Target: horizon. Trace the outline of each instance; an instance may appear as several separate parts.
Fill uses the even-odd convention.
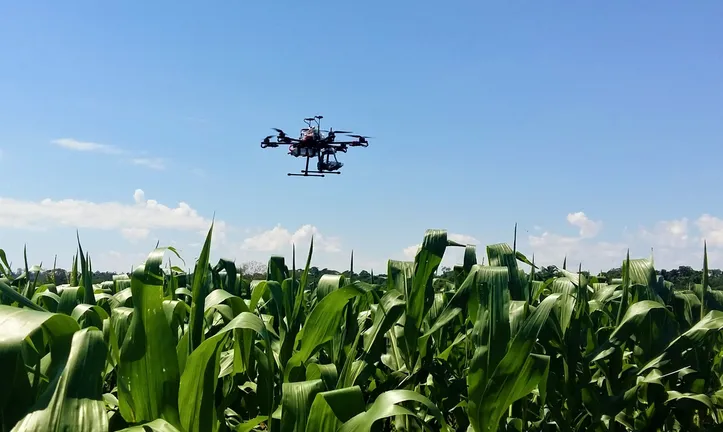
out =
[[[446,250],[441,263],[435,271],[436,275],[452,269],[456,265],[462,265],[462,259],[457,260],[449,259],[451,254],[454,258],[463,257],[464,248],[457,246],[448,246]],[[654,269],[657,274],[667,271],[672,271],[684,267],[688,267],[696,271],[702,271],[703,267],[702,261],[699,269],[696,265],[682,264],[672,267],[660,267],[655,264],[655,257],[654,250],[651,249],[649,256],[630,256],[630,260],[652,258]],[[237,269],[241,269],[245,266],[260,265],[266,267],[269,260],[275,257],[282,257],[290,270],[293,265],[293,251],[289,258],[283,254],[270,254],[265,261],[253,260],[241,262],[233,261]],[[194,266],[189,263],[184,256],[180,254],[185,263],[179,262],[177,257],[174,252],[170,250],[165,250],[164,256],[169,264],[175,266],[185,266],[184,271],[192,273]],[[348,264],[345,268],[341,267],[337,268],[333,267],[314,265],[313,253],[309,269],[314,268],[322,271],[325,270],[341,274],[351,271]],[[624,264],[625,258],[619,264],[608,268],[593,270],[595,269],[583,267],[581,271],[595,275],[613,271],[620,270]],[[135,267],[144,263],[140,262],[133,265],[130,271],[124,270],[120,270],[98,269],[94,267],[92,273],[124,274],[130,275]],[[359,274],[363,272],[369,272],[375,275],[386,276],[387,265],[383,266],[384,271],[379,271],[372,268],[360,268],[354,263],[354,274]],[[482,250],[475,246],[477,260],[477,264],[483,265],[488,265],[486,247],[492,245],[484,245]],[[536,269],[552,267],[559,269],[566,268],[567,257],[563,257],[562,263],[542,264],[535,262]],[[303,266],[299,267],[305,260],[308,253],[308,250],[301,256],[297,247],[296,254],[296,265],[297,271],[303,271]],[[518,259],[517,262],[518,267],[526,273],[530,273],[530,265]],[[25,271],[17,265],[13,271],[13,261],[9,261],[9,270],[15,274],[19,274]],[[67,266],[58,266],[54,269],[69,272],[72,266],[72,256],[71,263]],[[708,265],[708,271],[711,272],[719,270],[723,270],[723,267],[717,267]],[[43,273],[48,273],[52,271],[52,268],[47,266],[41,266]],[[414,261],[416,256],[408,254],[408,258],[404,261]],[[530,260],[534,260],[534,256],[525,257]],[[192,263],[199,258],[194,255]],[[353,250],[348,258],[353,259]],[[156,246],[162,248],[168,248],[159,244]],[[257,271],[247,274],[257,274]],[[509,247],[513,243],[506,243]],[[212,259],[211,259],[210,262],[218,262]],[[221,260],[225,257],[217,257]],[[412,247],[417,248],[419,244]],[[152,248],[149,253],[153,252]],[[30,266],[34,265],[29,263]]]

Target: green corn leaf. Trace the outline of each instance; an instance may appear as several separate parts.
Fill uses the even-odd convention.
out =
[[[482,385],[473,381],[481,375],[470,373],[470,397],[469,401],[470,421],[475,431],[496,431],[500,420],[511,404],[527,394],[544,379],[549,361],[549,357],[539,355],[531,356],[532,351],[539,333],[547,320],[555,304],[559,299],[560,293],[548,296],[525,321],[511,342],[503,357]]]
[[[79,253],[81,264],[81,279],[83,286],[82,286],[84,294],[83,295],[83,303],[93,305],[95,304],[95,298],[93,294],[92,278],[92,274],[89,266],[90,264],[87,260],[86,256],[83,253],[82,247],[80,243],[79,235],[77,232],[77,239],[78,243]]]
[[[336,431],[346,422],[355,416],[365,411],[365,405],[362,391],[359,386],[354,386],[345,388],[332,390],[324,392],[317,393],[310,409],[310,412],[306,426],[306,431]]]
[[[104,432],[108,431],[108,421],[102,396],[102,377],[106,358],[107,348],[100,330],[91,327],[78,331],[73,335],[71,348],[65,367],[56,384],[51,386],[52,394],[48,402],[41,397],[37,406],[14,427],[12,431],[53,431]]]
[[[527,291],[527,287],[519,277],[519,271],[517,263],[518,259],[517,253],[506,243],[501,243],[487,246],[488,263],[490,267],[505,266],[509,269],[509,286],[510,296],[512,300],[522,300],[527,301],[531,294]]]
[[[324,382],[320,379],[315,380],[296,382],[284,382],[282,390],[282,405],[281,432],[303,432],[307,430],[307,423],[314,399],[316,395],[324,391]]]
[[[371,432],[376,422],[383,419],[395,416],[408,416],[415,417],[420,421],[424,422],[424,419],[420,419],[418,414],[400,404],[407,402],[417,402],[427,409],[438,423],[437,427],[430,429],[447,431],[450,430],[442,413],[435,404],[426,397],[416,392],[405,390],[392,390],[383,393],[377,397],[373,404],[364,412],[356,415],[348,421],[344,423],[339,432]]]
[[[150,422],[144,423],[139,425],[133,426],[119,430],[119,432],[184,432],[163,419],[157,419]]]
[[[47,312],[47,310],[38,305],[27,298],[12,288],[11,286],[0,280],[0,296],[4,296],[10,299],[12,302],[16,302],[23,306],[33,310]]]
[[[408,368],[416,362],[418,339],[421,333],[424,318],[432,305],[434,297],[434,292],[432,284],[432,277],[442,260],[445,251],[450,242],[447,237],[447,232],[443,230],[428,230],[425,234],[423,242],[416,255],[414,261],[413,277],[410,285],[405,285],[406,306],[404,328],[404,345],[408,360]],[[452,242],[453,246],[457,244]]]
[[[323,274],[321,277],[317,285],[316,290],[316,297],[317,301],[321,301],[327,295],[345,285],[345,279],[344,275]]]
[[[289,375],[294,367],[300,366],[304,362],[323,344],[331,340],[338,331],[343,320],[343,309],[349,300],[366,292],[357,282],[351,285],[347,285],[329,294],[314,308],[304,324],[304,332],[300,349],[288,362],[284,375],[284,381],[288,381]]]
[[[163,275],[161,268],[164,249],[157,249],[149,255],[144,265],[138,266],[134,271],[131,278],[131,286],[133,302],[133,311],[130,324],[125,335],[118,338],[122,343],[120,350],[120,362],[118,370],[118,396],[120,412],[125,420],[132,423],[148,422],[161,418],[180,428],[178,412],[178,387],[180,378],[179,367],[174,336],[168,323],[163,305],[164,298]]]
[[[103,321],[109,317],[106,311],[98,305],[80,304],[75,307],[70,315],[80,324],[81,328],[95,327],[99,329],[103,329]]]
[[[207,234],[200,256],[197,261],[193,276],[191,313],[189,323],[190,331],[188,352],[189,354],[202,343],[204,336],[203,328],[204,324],[204,310],[207,293],[207,272],[209,265],[209,259],[213,226],[213,222]]]
[[[184,430],[188,432],[203,431],[216,431],[220,427],[216,415],[214,394],[219,374],[220,357],[223,343],[234,330],[247,329],[254,331],[263,339],[267,348],[267,363],[273,367],[273,360],[271,356],[269,337],[263,321],[256,316],[248,312],[243,312],[230,322],[214,336],[206,340],[188,357],[180,383],[179,404],[181,415],[181,423]]]
[[[3,430],[10,430],[28,411],[35,400],[35,396],[43,389],[27,375],[26,361],[30,362],[29,367],[41,366],[41,373],[49,377],[55,377],[60,373],[70,352],[71,341],[74,333],[80,329],[78,323],[68,315],[51,313],[0,305],[0,381],[3,385],[0,395],[0,425]],[[41,365],[40,360],[50,352],[52,360],[50,364]]]
[[[309,381],[320,379],[324,382],[327,390],[332,390],[336,388],[336,382],[338,381],[339,375],[336,366],[333,364],[322,364],[314,363],[309,365],[306,371],[306,380]]]

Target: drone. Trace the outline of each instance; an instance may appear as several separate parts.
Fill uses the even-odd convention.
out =
[[[272,135],[265,137],[261,143],[261,148],[275,148],[281,145],[289,145],[288,154],[297,157],[306,157],[306,162],[305,168],[299,173],[288,173],[287,176],[306,176],[323,177],[327,174],[341,174],[340,169],[344,164],[336,159],[336,153],[340,151],[346,153],[349,147],[368,147],[368,136],[356,135],[348,131],[321,130],[321,114],[303,119],[307,127],[300,129],[299,139],[290,137],[282,130],[278,128],[271,128],[277,132],[276,142],[271,142]],[[336,141],[336,134],[344,134],[356,139],[349,141]],[[309,163],[311,158],[318,158],[317,170],[309,171]]]

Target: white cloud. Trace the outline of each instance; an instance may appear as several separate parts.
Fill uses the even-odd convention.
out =
[[[291,235],[288,230],[278,225],[272,229],[252,237],[245,239],[241,248],[259,251],[276,251],[287,247],[291,242]]]
[[[658,246],[664,248],[685,248],[691,245],[691,239],[688,232],[688,218],[683,218],[678,220],[660,221],[656,223],[652,230],[645,228],[641,229],[640,233],[640,237],[646,241],[652,246]]]
[[[51,143],[63,148],[74,151],[93,152],[111,155],[126,155],[128,152],[116,146],[108,144],[103,144],[87,141],[82,141],[71,138],[52,139]],[[136,165],[145,167],[156,170],[163,170],[167,167],[165,160],[161,158],[143,157],[131,157],[127,162]],[[139,155],[146,155],[147,151],[141,151]]]
[[[598,271],[601,266],[606,269],[618,266],[625,256],[628,246],[622,242],[592,241],[582,236],[565,236],[549,232],[545,232],[538,236],[532,235],[528,236],[529,251],[523,251],[531,259],[533,253],[537,264],[562,266],[563,260],[567,259],[568,269],[575,268],[580,261],[584,268],[593,271]]]
[[[133,242],[147,238],[150,232],[149,228],[140,228],[135,227],[131,228],[123,228],[121,231],[122,235],[127,239]]]
[[[144,166],[152,169],[159,170],[163,170],[166,168],[164,160],[160,158],[134,158],[130,161],[135,165]]]
[[[523,251],[531,259],[534,253],[536,263],[543,265],[554,265],[561,266],[566,257],[569,268],[573,268],[574,263],[582,262],[584,268],[591,266],[597,270],[597,266],[609,267],[618,265],[616,260],[623,258],[627,248],[625,244],[614,242],[592,242],[602,229],[602,222],[592,220],[583,212],[574,212],[567,215],[566,219],[569,224],[579,229],[577,236],[567,236],[545,231],[538,235],[528,235],[528,242],[529,251]]]
[[[94,270],[109,271],[126,273],[131,271],[132,269],[141,264],[146,260],[150,251],[138,252],[122,252],[114,250],[101,250],[95,255],[91,250],[91,258],[93,262]],[[170,259],[173,264],[183,266],[183,263],[179,260],[171,253],[167,253],[164,261]]]
[[[704,214],[695,222],[701,234],[702,238],[706,240],[707,244],[711,246],[723,246],[723,219],[718,218],[708,214]]]
[[[574,226],[579,227],[579,235],[584,238],[590,238],[594,237],[599,233],[602,228],[602,222],[598,221],[592,221],[586,216],[584,212],[577,212],[575,213],[571,213],[567,215],[567,221]]]
[[[79,151],[96,152],[108,154],[119,154],[123,153],[122,150],[112,145],[95,143],[95,142],[80,141],[72,138],[63,138],[59,139],[56,139],[50,142],[59,146],[70,150]]]
[[[576,267],[576,263],[582,261],[583,267],[593,271],[620,266],[629,249],[632,258],[653,256],[656,268],[670,268],[684,265],[699,266],[703,245],[703,239],[707,241],[711,256],[723,256],[723,219],[705,213],[694,221],[697,230],[691,228],[691,220],[686,217],[675,219],[658,221],[650,227],[642,227],[633,233],[629,233],[626,226],[617,240],[601,241],[597,239],[603,223],[598,221],[592,222],[582,212],[568,214],[567,222],[579,228],[579,236],[566,236],[546,231],[539,235],[529,235],[528,240],[528,256],[534,252],[538,263],[545,265],[554,264],[559,266],[564,258],[568,257],[568,268]]]
[[[145,195],[144,191],[140,189],[136,189],[134,192],[134,201],[138,204],[145,202]]]
[[[140,188],[134,192],[134,203],[104,202],[97,203],[83,200],[67,199],[55,200],[48,198],[38,201],[31,201],[0,197],[0,227],[19,229],[44,229],[64,226],[68,227],[107,230],[117,230],[127,237],[139,238],[146,230],[165,229],[206,233],[210,226],[211,220],[202,216],[185,202],[181,202],[175,207],[170,207],[153,200],[145,198],[145,194]],[[226,229],[226,222],[216,220],[214,227],[214,239]]]
[[[35,230],[48,232],[65,227],[79,230],[85,245],[105,245],[97,231],[88,238],[87,230],[115,232],[133,244],[145,244],[150,237],[160,236],[161,245],[168,245],[167,233],[156,235],[156,231],[176,231],[188,249],[178,248],[186,261],[192,263],[212,222],[210,215],[205,216],[183,201],[174,206],[163,204],[149,197],[142,189],[136,189],[128,202],[97,202],[75,199],[56,199],[28,200],[0,197],[0,231]],[[345,259],[337,259],[337,253],[341,251],[340,238],[322,234],[317,227],[307,224],[291,230],[278,226],[263,232],[255,232],[238,227],[229,226],[225,221],[215,219],[211,255],[217,257],[221,256],[241,262],[249,260],[267,261],[269,253],[278,253],[290,257],[292,244],[296,244],[297,256],[304,258],[312,235],[314,239],[315,262],[320,257],[325,266],[344,265]],[[131,262],[140,263],[134,245],[120,258],[105,253],[101,260],[94,260],[100,268],[123,268]],[[228,240],[229,232],[244,236],[245,240]],[[146,255],[149,251],[144,247],[137,251]],[[196,234],[201,242],[193,241]],[[325,257],[323,253],[332,253]],[[183,237],[189,234],[194,237]],[[100,258],[100,251],[96,257]]]
[[[545,232],[538,236],[530,235],[528,238],[530,246],[534,249],[539,248],[560,250],[564,253],[577,246],[581,239],[580,237],[576,237],[564,236],[547,232]]]
[[[448,233],[448,239],[464,245],[477,245],[481,242],[472,236],[468,235],[451,233]]]
[[[296,245],[298,251],[300,248],[300,244],[308,244],[313,235],[314,241],[314,249],[326,252],[340,252],[340,240],[336,237],[324,237],[314,225],[306,224],[301,227],[292,233],[289,230],[278,225],[274,228],[245,239],[242,245],[242,249],[266,252],[277,252],[288,250],[292,244]]]
[[[408,247],[403,250],[403,253],[406,258],[410,260],[414,259],[418,251],[421,246],[421,244],[416,244],[418,245],[413,245]]]

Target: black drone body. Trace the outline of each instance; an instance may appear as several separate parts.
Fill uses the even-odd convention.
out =
[[[271,142],[272,135],[265,137],[261,144],[262,148],[270,147],[274,148],[283,145],[289,145],[288,154],[297,157],[306,157],[305,169],[301,170],[301,174],[295,173],[288,173],[289,176],[308,176],[323,177],[327,174],[339,174],[343,163],[337,160],[336,155],[338,151],[346,153],[349,147],[368,147],[367,136],[353,135],[348,131],[335,131],[331,128],[327,131],[321,131],[320,120],[324,117],[319,115],[304,119],[308,127],[302,128],[298,139],[289,137],[282,129],[272,128],[277,131],[276,142]],[[345,134],[356,139],[351,141],[336,141],[336,134]],[[316,170],[309,171],[309,162],[311,158],[318,158]]]

